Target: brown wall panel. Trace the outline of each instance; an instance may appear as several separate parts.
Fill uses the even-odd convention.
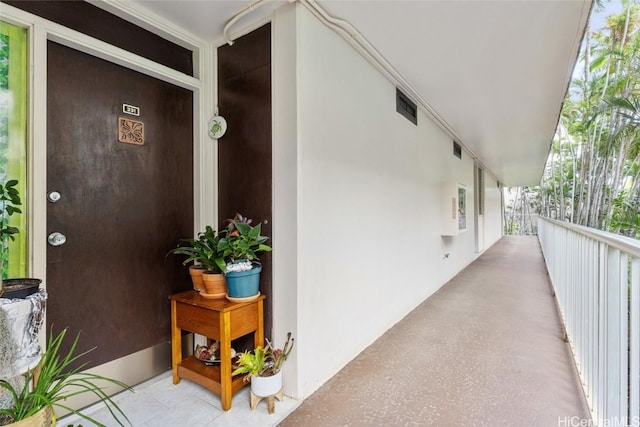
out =
[[[221,221],[232,217],[239,212],[253,219],[255,223],[262,220],[262,234],[272,237],[272,121],[271,92],[271,28],[268,24],[236,40],[232,46],[226,45],[218,49],[219,91],[219,106],[220,114],[225,117],[228,123],[227,133],[218,142],[219,197],[218,215]],[[271,253],[265,253],[260,256],[263,265],[260,287],[261,293],[267,296],[265,303],[265,336],[270,338],[272,327],[272,280]],[[277,242],[271,241],[275,251],[277,251]]]
[[[193,53],[189,50],[182,47],[138,26],[84,1],[76,0],[57,1],[3,0],[3,2],[41,17],[88,35],[146,58],[191,76],[193,75]]]

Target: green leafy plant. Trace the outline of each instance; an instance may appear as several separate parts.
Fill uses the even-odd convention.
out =
[[[98,397],[107,407],[109,411],[119,425],[124,426],[122,418],[131,424],[127,417],[119,407],[104,391],[106,385],[112,384],[131,391],[130,387],[119,381],[92,373],[82,372],[87,363],[82,364],[76,368],[71,369],[70,365],[90,351],[74,355],[79,338],[79,333],[75,338],[67,354],[61,354],[60,347],[65,338],[67,328],[54,337],[51,332],[48,344],[38,368],[26,374],[24,388],[17,390],[5,379],[0,379],[0,387],[9,391],[12,396],[13,405],[9,408],[0,408],[0,426],[26,419],[47,407],[53,408],[58,407],[75,414],[86,420],[100,426],[104,426],[100,422],[64,404],[65,400],[74,396],[91,393]],[[34,386],[30,387],[35,377],[36,381]],[[104,382],[105,386],[99,385]]]
[[[244,260],[255,263],[259,263],[258,253],[263,252],[270,252],[273,248],[265,243],[269,238],[261,235],[261,223],[255,226],[251,226],[252,220],[238,213],[234,218],[227,220],[228,224],[226,231],[219,241],[219,247],[224,255],[227,265],[236,261]]]
[[[210,226],[206,226],[204,232],[199,232],[196,239],[181,239],[177,247],[169,251],[168,254],[174,254],[185,255],[186,259],[183,261],[183,265],[193,262],[212,273],[223,273],[225,270],[225,262],[224,251],[220,244],[220,235]]]
[[[4,185],[0,183],[0,213],[1,217],[0,234],[4,242],[5,238],[10,238],[11,240],[15,240],[14,234],[16,234],[20,231],[15,227],[8,226],[9,217],[15,213],[22,213],[21,209],[16,206],[22,205],[19,193],[16,187],[18,184],[18,180],[9,180]]]
[[[246,351],[240,354],[238,361],[238,368],[233,371],[232,375],[245,374],[245,381],[252,376],[271,376],[277,374],[288,357],[293,347],[295,339],[291,335],[289,331],[284,347],[281,349],[276,349],[268,339],[266,347],[258,346],[252,351]]]
[[[281,349],[274,349],[269,341],[267,339],[267,346],[270,351],[270,360],[274,363],[271,367],[272,373],[275,374],[279,372],[283,364],[287,359],[292,349],[295,340],[291,337],[291,332],[288,332],[284,347]]]
[[[9,180],[4,184],[0,184],[0,267],[4,274],[5,268],[5,260],[8,248],[8,239],[15,240],[14,234],[20,233],[17,227],[9,226],[9,217],[17,213],[23,213],[19,207],[22,204],[17,186],[18,180]]]
[[[257,376],[261,375],[266,371],[267,351],[264,347],[258,346],[252,351],[246,351],[239,356],[238,363],[238,368],[232,373],[233,375],[242,374]]]

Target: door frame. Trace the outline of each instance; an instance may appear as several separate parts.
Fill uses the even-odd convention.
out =
[[[482,253],[485,248],[485,220],[485,198],[486,194],[485,189],[485,169],[479,162],[475,162],[474,165],[474,222],[474,244],[476,253]]]
[[[217,177],[215,168],[204,166],[217,164],[217,147],[215,142],[209,140],[206,125],[213,112],[213,96],[206,96],[215,92],[214,45],[205,42],[165,21],[155,21],[144,17],[144,9],[128,4],[122,6],[98,4],[111,12],[158,34],[194,52],[194,78],[122,49],[3,3],[1,20],[28,29],[29,69],[28,136],[27,149],[27,199],[29,208],[28,219],[28,274],[32,277],[42,278],[46,290],[46,230],[47,204],[46,199],[47,121],[47,44],[49,40],[155,78],[192,91],[193,95],[194,175],[194,234],[208,224],[217,224]],[[138,353],[131,355],[134,359],[127,362],[128,356],[95,368],[100,371],[105,365],[109,365],[116,370],[131,371],[131,366],[143,366],[138,361],[155,355],[142,355]],[[39,339],[41,346],[46,346],[47,331],[41,330]]]

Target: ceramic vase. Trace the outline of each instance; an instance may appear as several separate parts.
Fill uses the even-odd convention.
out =
[[[234,298],[246,298],[258,295],[259,291],[260,273],[262,269],[262,265],[254,265],[251,270],[236,272],[227,272],[226,276],[228,292],[228,296]]]
[[[251,390],[253,394],[259,397],[265,397],[277,394],[282,387],[282,369],[277,374],[270,376],[266,377],[258,376],[251,376]]]

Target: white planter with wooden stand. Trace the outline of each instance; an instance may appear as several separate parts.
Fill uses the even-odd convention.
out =
[[[266,377],[258,376],[251,376],[251,390],[256,396],[261,397],[267,397],[278,393],[282,387],[282,371],[280,371],[276,374],[271,376]]]
[[[274,397],[281,401],[283,397],[282,382],[282,371],[280,371],[276,374],[268,377],[251,376],[251,403],[250,401],[251,410],[254,410],[259,402],[264,398],[266,398],[268,403],[268,413],[272,415],[275,411]]]

